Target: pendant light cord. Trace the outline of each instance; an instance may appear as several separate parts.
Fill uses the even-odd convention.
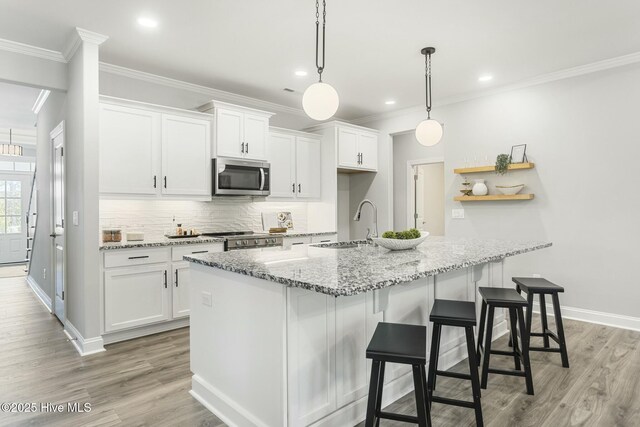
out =
[[[431,54],[427,53],[425,56],[425,73],[426,95],[426,108],[428,115],[428,119],[430,119],[430,113],[432,105],[432,100],[431,77]]]
[[[322,66],[320,65],[319,56],[319,30],[320,24],[319,20],[320,16],[319,7],[319,0],[316,0],[316,65],[317,71],[319,75],[319,82],[322,82],[322,75],[325,65],[325,51],[326,29],[326,0],[323,0],[322,27]]]

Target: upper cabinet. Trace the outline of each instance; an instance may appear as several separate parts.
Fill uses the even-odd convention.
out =
[[[340,126],[337,127],[338,163],[338,168],[353,170],[360,170],[377,171],[378,163],[378,158],[377,154],[378,146],[378,138],[377,133],[365,130],[363,128]]]
[[[215,157],[228,157],[263,161],[267,159],[267,144],[269,133],[269,118],[274,114],[267,112],[233,105],[217,101],[213,101],[200,107],[200,111],[214,114],[214,137]]]
[[[163,107],[106,97],[101,97],[99,122],[100,194],[131,195],[141,195],[210,196],[211,170],[211,117],[205,114]]]
[[[302,199],[309,199],[320,198],[321,192],[321,145],[320,136],[306,133],[277,128],[271,128],[268,146],[268,154],[267,158],[271,165],[271,197],[280,197]]]

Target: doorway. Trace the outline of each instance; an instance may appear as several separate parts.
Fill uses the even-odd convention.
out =
[[[442,158],[413,161],[409,162],[407,170],[408,178],[407,193],[408,207],[408,214],[407,225],[422,231],[428,231],[430,235],[441,236],[445,235],[444,206],[444,162]]]
[[[64,214],[64,181],[65,177],[64,158],[64,122],[62,122],[50,133],[51,143],[52,163],[51,168],[52,178],[51,176],[52,190],[51,222],[53,233],[49,236],[52,238],[53,268],[53,276],[55,293],[53,304],[53,311],[60,321],[65,325],[65,287],[64,254],[64,229],[65,225]]]
[[[32,181],[32,173],[28,172],[21,173],[15,172],[0,171],[0,264],[4,265],[11,264],[21,264],[25,265],[27,257],[27,230],[26,217],[30,196],[30,185]]]

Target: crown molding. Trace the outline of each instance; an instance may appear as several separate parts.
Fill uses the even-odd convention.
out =
[[[621,56],[579,66],[541,75],[511,84],[500,86],[490,89],[444,98],[439,102],[433,104],[436,107],[444,106],[479,98],[548,83],[611,69],[633,64],[640,63],[640,52],[636,52],[631,54]],[[372,122],[420,112],[424,110],[424,106],[420,105],[367,116],[352,120],[350,121],[355,124],[364,124]]]
[[[39,58],[57,62],[65,63],[67,62],[63,55],[59,52],[30,45],[5,39],[0,39],[0,50],[18,53]]]
[[[100,62],[100,71],[103,72],[139,80],[168,87],[199,93],[205,94],[218,101],[228,102],[267,111],[277,112],[306,117],[304,110],[266,101],[213,88],[186,82],[179,80],[153,74],[112,64]]]
[[[75,27],[73,32],[67,43],[66,47],[63,49],[62,54],[66,63],[70,60],[83,42],[99,45],[105,42],[109,37],[95,32],[94,32],[77,27]]]

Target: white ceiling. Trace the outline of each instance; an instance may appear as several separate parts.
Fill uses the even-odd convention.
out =
[[[0,128],[29,129],[34,128],[37,116],[33,113],[32,108],[40,92],[40,89],[0,82]]]
[[[600,0],[489,0],[479,1],[457,0],[442,1],[426,0],[328,0],[328,36],[325,81],[334,85],[342,98],[338,117],[348,119],[421,104],[424,97],[424,60],[419,52],[422,47],[433,45],[438,49],[433,58],[434,101],[520,81],[539,75],[640,51],[640,2],[636,0],[619,0],[607,2]],[[314,79],[314,42],[315,2],[311,0],[184,0],[32,0],[26,1],[0,0],[0,37],[59,51],[75,25],[110,37],[101,50],[102,61],[300,108],[301,93]],[[160,26],[153,30],[143,30],[135,22],[141,14],[157,18]],[[478,76],[489,73],[495,77],[490,83],[478,83]],[[306,78],[294,77],[293,72],[301,67],[310,73]],[[396,106],[384,105],[386,99],[397,100]],[[294,88],[298,93],[283,92],[284,87]]]

